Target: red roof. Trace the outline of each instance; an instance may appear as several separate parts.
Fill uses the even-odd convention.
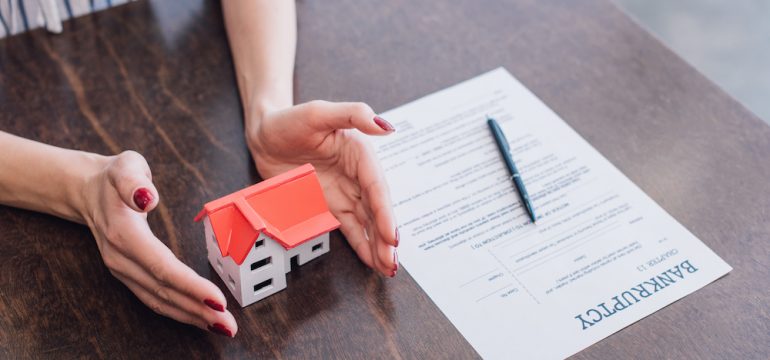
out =
[[[314,168],[311,164],[306,164],[292,170],[206,204],[201,212],[196,216],[195,221],[199,221],[205,216],[209,217],[222,256],[231,256],[236,263],[240,265],[253,247],[259,233],[263,232],[278,242],[286,249],[290,249],[318,236],[338,228],[340,224],[334,216],[330,213]]]

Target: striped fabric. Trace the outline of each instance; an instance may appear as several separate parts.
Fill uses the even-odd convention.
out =
[[[49,32],[58,33],[62,32],[62,22],[66,20],[125,3],[135,0],[0,0],[0,38],[20,33],[40,27],[45,27]]]

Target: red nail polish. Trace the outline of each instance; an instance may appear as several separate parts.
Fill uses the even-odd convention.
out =
[[[149,190],[145,188],[140,188],[134,193],[133,197],[134,203],[135,201],[136,206],[143,210],[153,201],[153,197]]]
[[[209,299],[205,299],[207,300],[204,300],[204,303],[212,309],[220,312],[224,312],[224,306],[215,301]]]
[[[399,227],[396,227],[395,234],[395,247],[398,247],[400,242],[400,234],[398,228]]]
[[[219,323],[215,323],[212,325],[208,325],[208,330],[214,333],[230,337],[232,337],[232,332],[223,325]]]
[[[381,128],[386,131],[390,132],[395,131],[395,129],[392,124],[391,124],[387,121],[379,116],[375,116],[374,118],[374,122]]]

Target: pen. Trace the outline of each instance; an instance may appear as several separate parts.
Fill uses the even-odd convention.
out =
[[[534,224],[536,220],[536,216],[527,191],[522,180],[519,172],[514,162],[510,153],[510,148],[508,142],[497,121],[487,115],[487,123],[492,133],[498,148],[502,156],[513,181],[514,185],[529,216],[532,222]]]

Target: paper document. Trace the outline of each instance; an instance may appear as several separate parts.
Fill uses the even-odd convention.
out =
[[[728,273],[732,268],[661,208],[502,67],[383,114],[397,129],[397,133],[376,139],[375,146],[386,173],[402,238],[398,252],[402,265],[483,358],[563,358],[577,352]],[[536,225],[531,223],[517,195],[486,122],[486,114],[498,120],[508,139],[512,154],[539,217]]]

